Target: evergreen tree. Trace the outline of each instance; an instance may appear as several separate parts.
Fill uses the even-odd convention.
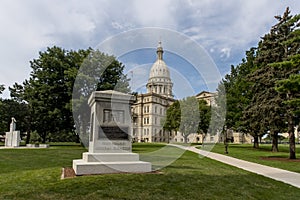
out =
[[[292,35],[298,25],[298,16],[291,16],[289,8],[288,7],[282,16],[274,16],[279,22],[271,28],[270,32],[263,37],[258,46],[255,62],[257,69],[252,72],[248,77],[248,81],[252,83],[251,88],[253,95],[249,105],[245,110],[245,115],[248,120],[248,124],[252,123],[256,120],[260,120],[259,127],[259,131],[264,132],[269,131],[272,136],[272,151],[278,151],[278,133],[284,131],[285,126],[283,122],[284,120],[284,108],[282,104],[282,96],[275,91],[275,82],[286,77],[286,75],[291,72],[278,70],[271,65],[270,63],[281,62],[293,55],[300,49],[294,46],[298,46],[300,45],[289,42]]]
[[[296,54],[298,55],[294,56],[288,61],[283,62],[274,64],[274,67],[288,69],[293,70],[295,73],[290,74],[288,78],[278,81],[277,84],[276,91],[283,95],[283,106],[285,110],[285,118],[288,123],[289,142],[290,148],[290,152],[289,159],[296,159],[296,149],[295,140],[294,127],[298,125],[300,104],[300,74],[299,76],[300,68],[300,54]]]

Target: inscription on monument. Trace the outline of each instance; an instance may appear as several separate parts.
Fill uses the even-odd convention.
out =
[[[110,126],[100,126],[99,128],[98,139],[102,139],[117,140],[127,140],[129,139],[128,132],[128,127]]]
[[[116,110],[104,109],[103,112],[103,122],[106,123],[116,122],[120,123],[124,123],[125,121],[124,115],[124,111],[122,110]]]

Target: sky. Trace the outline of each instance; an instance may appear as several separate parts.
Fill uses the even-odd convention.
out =
[[[47,47],[58,46],[68,50],[84,49],[91,47],[117,54],[116,56],[126,67],[125,71],[132,79],[131,84],[133,89],[140,90],[145,85],[150,68],[156,59],[155,50],[160,39],[165,50],[164,58],[171,71],[171,75],[174,85],[174,93],[179,98],[206,90],[214,91],[217,84],[224,75],[230,72],[230,66],[240,63],[246,51],[251,47],[256,46],[261,37],[276,23],[274,16],[282,14],[288,5],[294,15],[300,13],[300,0],[253,0],[249,1],[235,0],[119,0],[68,0],[64,1],[56,0],[0,0],[0,38],[1,42],[0,49],[0,83],[7,87],[12,85],[16,82],[21,83],[30,76],[30,61],[37,58],[39,51],[45,51]],[[133,38],[131,42],[127,42],[134,35],[144,35],[144,37]],[[6,90],[2,97],[8,97],[10,93]],[[115,50],[110,51],[107,45]]]

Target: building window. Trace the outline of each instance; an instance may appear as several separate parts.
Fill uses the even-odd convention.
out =
[[[155,106],[155,107],[154,110],[155,108],[155,113],[157,113],[157,106]]]
[[[137,135],[136,134],[136,129],[133,129],[133,136]]]

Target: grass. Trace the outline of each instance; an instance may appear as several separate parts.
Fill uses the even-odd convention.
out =
[[[281,152],[271,152],[271,144],[260,144],[260,148],[258,149],[254,149],[252,144],[229,144],[229,148],[228,149],[229,153],[228,156],[230,156],[241,159],[269,166],[283,169],[300,173],[300,162],[295,162],[288,160],[289,154],[289,145],[285,144],[280,144],[279,147],[279,151]],[[224,144],[216,144],[212,150],[212,152],[214,152],[224,154]],[[280,160],[270,160],[262,159],[263,157],[276,158],[286,158],[286,159]],[[297,158],[300,158],[300,146],[298,145],[297,144],[296,150],[297,154],[296,155]]]
[[[61,200],[68,199],[102,199],[181,199],[272,199],[300,199],[300,189],[293,187],[289,185],[229,166],[207,158],[200,159],[197,155],[191,152],[186,152],[172,164],[161,170],[161,174],[113,174],[93,176],[82,176],[70,179],[60,180],[61,167],[70,167],[73,159],[81,158],[81,153],[86,150],[79,146],[71,146],[66,145],[51,147],[47,149],[0,149],[0,199],[57,199]],[[140,152],[155,151],[164,146],[163,144],[134,144],[132,149],[136,152]]]

